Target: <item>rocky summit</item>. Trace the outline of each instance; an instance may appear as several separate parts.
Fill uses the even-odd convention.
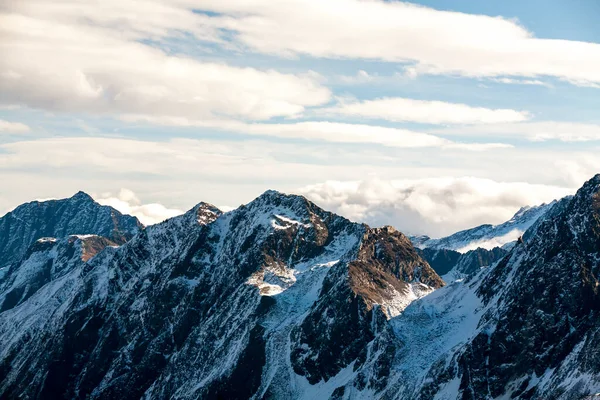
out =
[[[457,252],[451,249],[415,249],[409,238],[391,227],[373,228],[325,211],[303,197],[268,191],[248,204],[227,213],[203,202],[184,214],[145,228],[134,219],[98,205],[84,193],[67,200],[27,203],[0,219],[0,246],[4,273],[0,280],[0,398],[17,399],[448,399],[580,399],[600,391],[600,174],[586,183],[575,195],[552,204],[526,222],[528,228],[523,238],[509,248]],[[453,270],[455,279],[441,279]]]
[[[105,237],[121,245],[140,231],[144,226],[134,217],[123,214],[111,207],[98,204],[87,193],[79,192],[70,198],[61,200],[36,201],[21,205],[1,218],[0,219],[0,268],[6,267],[11,262],[18,261],[35,241],[43,237],[60,238],[77,234],[94,234]]]

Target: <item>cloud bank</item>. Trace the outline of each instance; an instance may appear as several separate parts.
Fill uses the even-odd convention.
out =
[[[237,121],[201,120],[191,120],[183,118],[159,117],[144,115],[125,115],[121,119],[131,122],[146,122],[159,125],[210,128],[253,136],[259,136],[274,137],[286,139],[297,139],[338,143],[357,144],[355,143],[373,144],[401,148],[416,148],[433,147],[448,148],[472,151],[480,151],[494,149],[509,148],[513,145],[502,143],[464,143],[438,137],[434,135],[406,129],[362,124],[355,124],[340,122],[318,121],[311,121],[291,123],[246,123]]]
[[[181,210],[169,208],[159,203],[153,203],[143,204],[133,191],[123,188],[114,196],[110,193],[104,193],[98,196],[93,196],[96,201],[100,204],[110,206],[116,209],[122,213],[135,216],[146,226],[158,223],[175,216],[183,214]]]
[[[254,1],[234,0],[223,2],[205,0],[197,7],[220,14],[208,19],[218,34],[226,34],[240,44],[254,51],[283,56],[308,55],[315,57],[378,60],[409,64],[406,70],[409,75],[425,74],[499,78],[506,77],[536,77],[551,76],[578,85],[593,86],[600,82],[600,44],[575,41],[537,38],[516,21],[503,18],[436,10],[403,2],[344,0],[322,1],[318,0]]]
[[[374,226],[389,224],[408,234],[425,234],[435,237],[442,237],[461,230],[488,223],[495,224],[508,220],[521,206],[541,204],[574,193],[574,189],[548,185],[539,185],[520,182],[497,182],[493,180],[469,177],[460,178],[440,178],[413,180],[386,180],[376,179],[344,182],[338,181],[330,181],[301,188],[299,192],[323,207],[332,210],[353,220],[364,222]]]
[[[101,4],[72,1],[35,1],[14,3],[0,8],[0,104],[19,104],[54,111],[83,112],[102,114],[118,114],[132,113],[201,118],[227,117],[254,120],[294,116],[303,112],[304,108],[322,104],[330,100],[331,92],[310,76],[281,73],[274,70],[232,66],[219,62],[200,61],[182,54],[170,54],[146,43],[189,32],[206,38],[210,36],[210,28],[203,27],[202,18],[191,11],[165,2],[107,1]]]
[[[18,122],[13,122],[0,119],[0,133],[25,133],[30,131],[30,129],[28,125]]]

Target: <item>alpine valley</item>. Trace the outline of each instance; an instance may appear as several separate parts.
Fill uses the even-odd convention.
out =
[[[200,203],[183,215],[145,227],[133,216],[124,215],[80,192],[69,199],[27,203],[0,218],[0,399],[464,399],[590,399],[600,391],[600,175],[596,175],[572,196],[544,205],[522,209],[505,224],[480,226],[445,238],[408,237],[391,227],[372,228],[326,211],[302,197],[269,190],[248,204],[226,213],[207,203]]]

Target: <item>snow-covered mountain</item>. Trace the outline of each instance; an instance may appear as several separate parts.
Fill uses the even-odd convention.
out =
[[[508,247],[512,246],[520,236],[551,208],[556,204],[556,200],[548,204],[544,204],[537,206],[521,208],[511,219],[501,224],[497,225],[484,224],[477,227],[457,232],[449,236],[443,238],[433,239],[427,236],[413,236],[411,239],[414,245],[419,248],[442,249],[452,250],[463,253],[480,248],[488,250],[498,247]]]
[[[414,249],[408,238],[390,227],[373,229],[324,211],[302,197],[269,191],[246,206],[225,214],[204,203],[184,215],[147,228],[119,248],[110,244],[91,258],[84,255],[88,238],[70,238],[36,242],[20,261],[13,278],[2,289],[2,296],[11,299],[0,316],[0,397],[43,398],[250,398],[274,398],[327,397],[375,353],[388,360],[370,365],[370,372],[360,378],[370,392],[385,389],[392,361],[394,344],[388,319],[397,315],[412,301],[444,285],[442,281]],[[27,288],[27,298],[9,294],[22,289],[22,282],[33,276],[43,276],[45,284]]]
[[[583,185],[574,197],[561,200],[527,233],[525,242],[516,244],[509,254],[493,267],[482,269],[480,273],[463,282],[456,282],[410,305],[403,314],[391,321],[397,338],[406,347],[398,353],[396,361],[407,373],[400,373],[396,384],[389,385],[399,398],[474,399],[580,399],[600,391],[600,284],[598,278],[600,274],[600,174]],[[413,371],[411,383],[407,385],[408,371]]]
[[[106,237],[116,243],[121,244],[132,237],[142,229],[143,225],[134,217],[122,214],[110,206],[102,206],[94,201],[90,196],[83,192],[79,192],[70,198],[61,200],[37,201],[24,204],[0,218],[0,271],[12,262],[17,260],[24,255],[29,246],[39,239],[45,237],[63,237],[76,234],[94,234]]]
[[[579,399],[600,391],[600,174],[585,184],[573,197],[559,201],[532,225],[520,241],[498,261],[446,286],[405,236],[390,227],[373,229],[322,210],[304,198],[270,191],[248,204],[226,214],[203,202],[184,215],[144,229],[122,245],[95,236],[70,236],[33,242],[0,288],[0,300],[8,304],[0,313],[0,398],[181,399],[449,399]]]
[[[521,208],[510,220],[498,225],[483,225],[470,229],[464,230],[443,238],[433,239],[427,236],[411,236],[411,240],[418,249],[419,253],[446,282],[451,282],[477,272],[481,268],[490,266],[505,256],[516,242],[528,229],[536,224],[557,203],[555,201],[549,204],[543,204],[539,206]]]

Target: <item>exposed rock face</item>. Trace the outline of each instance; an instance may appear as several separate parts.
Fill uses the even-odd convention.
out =
[[[143,230],[123,246],[101,249],[101,239],[49,240],[30,270],[45,271],[45,265],[65,265],[63,273],[52,275],[45,285],[31,290],[26,299],[0,314],[0,396],[34,398],[263,398],[295,398],[311,394],[327,398],[350,378],[359,388],[376,393],[384,389],[391,370],[394,351],[393,333],[386,320],[418,297],[443,285],[442,281],[412,247],[407,238],[390,228],[371,229],[323,210],[303,198],[269,191],[248,205],[226,214],[204,203],[183,215]],[[18,272],[31,262],[31,255],[16,266]],[[26,345],[28,352],[18,351]]]
[[[419,255],[407,237],[392,227],[385,227],[376,229],[369,229],[363,238],[357,260],[350,263],[349,268],[350,287],[355,294],[361,296],[367,303],[368,308],[375,304],[385,305],[384,311],[391,317],[396,315],[409,304],[394,304],[394,300],[407,299],[412,300],[422,296],[428,291],[442,287],[444,283],[438,275]],[[412,296],[416,290],[420,295]]]
[[[0,268],[5,267],[12,262],[19,260],[25,253],[31,244],[42,237],[52,237],[61,238],[71,235],[79,234],[83,235],[90,234],[103,236],[118,244],[122,244],[143,229],[143,225],[134,217],[122,214],[113,208],[99,205],[89,195],[79,192],[70,198],[61,200],[53,200],[40,202],[36,201],[22,205],[0,218]]]

